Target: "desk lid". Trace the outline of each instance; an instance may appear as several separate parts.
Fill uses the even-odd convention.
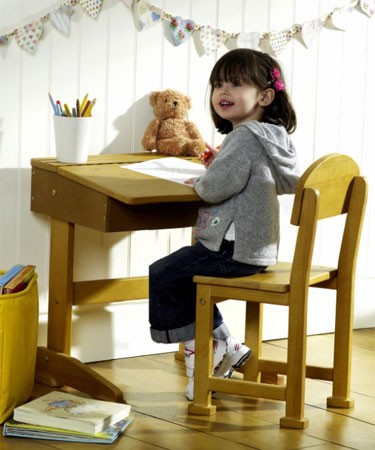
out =
[[[192,187],[132,171],[121,167],[120,165],[144,161],[151,159],[166,157],[152,153],[133,153],[129,154],[99,155],[90,156],[87,163],[77,165],[57,162],[55,158],[36,158],[31,160],[31,166],[58,173],[57,174],[127,204],[137,205],[154,203],[175,202],[191,202],[201,200]]]

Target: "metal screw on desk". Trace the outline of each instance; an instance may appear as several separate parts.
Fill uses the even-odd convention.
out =
[[[57,195],[57,191],[54,189],[52,189],[52,196],[56,196]]]
[[[205,299],[201,298],[200,300],[200,304],[203,305],[207,304],[206,303]]]

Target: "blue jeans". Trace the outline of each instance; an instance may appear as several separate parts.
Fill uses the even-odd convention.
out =
[[[155,342],[172,343],[184,341],[195,338],[196,285],[193,281],[193,275],[228,277],[234,277],[250,275],[264,271],[266,267],[245,264],[233,260],[234,242],[224,240],[218,252],[211,251],[198,241],[195,245],[184,247],[173,253],[153,263],[149,268],[149,316],[151,337]],[[217,339],[228,337],[229,331],[225,330],[225,325],[219,310],[215,304],[214,309],[214,335]]]

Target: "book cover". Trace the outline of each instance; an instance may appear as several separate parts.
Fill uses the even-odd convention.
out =
[[[3,290],[3,294],[7,294],[19,292],[26,288],[29,282],[33,276],[35,272],[35,265],[27,265],[21,269],[21,271],[16,274],[13,278],[4,285]]]
[[[3,292],[3,289],[6,283],[7,283],[15,276],[24,268],[24,265],[18,264],[16,264],[10,269],[4,273],[0,276],[0,294],[4,293]]]
[[[3,427],[3,435],[9,437],[19,437],[37,439],[60,441],[88,443],[109,444],[113,443],[125,430],[134,419],[130,416],[108,427],[101,432],[96,434],[84,433],[76,431],[70,431],[59,428],[47,427],[39,425],[25,424],[11,419],[6,422]]]
[[[13,419],[27,424],[39,425],[74,431],[96,434],[102,431],[108,427],[128,417],[131,409],[131,405],[85,398],[64,392],[54,391],[14,409]]]

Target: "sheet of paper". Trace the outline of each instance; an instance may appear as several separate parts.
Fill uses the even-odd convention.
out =
[[[165,158],[160,158],[142,162],[140,163],[126,164],[119,167],[157,177],[182,184],[184,184],[185,180],[203,175],[206,170],[202,164],[197,163],[179,158],[173,157],[169,157]]]

